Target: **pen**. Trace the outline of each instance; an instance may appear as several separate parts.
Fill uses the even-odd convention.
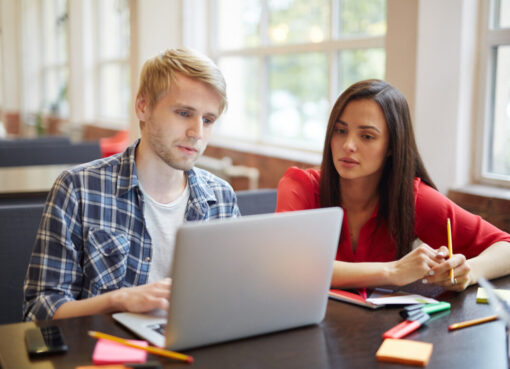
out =
[[[452,256],[452,244],[451,225],[450,218],[447,218],[447,233],[448,245],[449,257],[451,260]],[[450,278],[452,286],[455,284],[455,281],[453,269],[452,267],[450,270]]]
[[[492,321],[499,319],[497,315],[491,315],[493,316],[489,316],[481,318],[471,320],[457,323],[451,325],[448,327],[449,331],[463,328],[468,327],[479,324]]]
[[[392,338],[396,339],[401,338],[407,335],[421,327],[424,323],[430,319],[430,315],[424,313],[415,320],[406,320],[400,323],[387,331],[383,334],[383,338]]]
[[[99,340],[100,338],[116,342],[124,345],[130,347],[146,351],[152,354],[158,355],[190,363],[194,362],[193,361],[193,357],[179,353],[156,347],[150,346],[141,346],[130,342],[122,338],[118,337],[95,331],[88,331],[88,335]]]

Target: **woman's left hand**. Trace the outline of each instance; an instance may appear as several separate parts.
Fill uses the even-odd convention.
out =
[[[458,291],[463,291],[474,282],[472,278],[471,268],[468,261],[463,254],[453,254],[451,258],[445,260],[430,270],[433,271],[433,275],[427,277],[424,282],[441,286],[447,290]],[[448,249],[443,245],[438,251],[448,256]],[[450,269],[453,269],[454,278],[453,283],[450,277]]]

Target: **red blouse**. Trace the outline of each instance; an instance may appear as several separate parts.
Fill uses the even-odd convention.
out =
[[[478,255],[489,246],[498,241],[505,241],[510,242],[510,235],[500,230],[480,217],[470,213],[460,207],[436,190],[427,185],[417,177],[414,182],[415,200],[415,235],[423,242],[434,248],[438,248],[443,245],[447,245],[446,219],[451,218],[453,252],[464,254],[468,259]],[[361,228],[356,251],[352,250],[349,233],[349,227],[346,214],[344,215],[341,234],[336,259],[349,262],[382,262],[394,260],[396,250],[396,246],[385,223],[377,227],[377,208],[366,223]],[[276,211],[279,212],[319,208],[320,204],[319,189],[320,171],[312,169],[303,170],[295,167],[290,167],[279,182]]]

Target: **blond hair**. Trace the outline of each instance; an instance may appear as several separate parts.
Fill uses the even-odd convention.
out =
[[[221,98],[220,115],[226,108],[227,104],[226,87],[226,83],[222,74],[218,67],[206,56],[190,49],[169,49],[164,52],[146,61],[143,66],[140,75],[140,82],[137,96],[142,96],[146,99],[150,107],[154,107],[158,100],[170,89],[172,82],[174,82],[176,73],[180,73],[188,77],[202,82],[209,86],[218,93]]]

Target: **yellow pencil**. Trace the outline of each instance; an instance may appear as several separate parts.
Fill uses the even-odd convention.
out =
[[[450,218],[447,218],[447,234],[448,244],[449,258],[452,258],[453,253],[452,250],[452,244],[451,225]],[[450,271],[450,276],[451,284],[453,285],[455,284],[454,273],[453,268],[451,268]]]
[[[99,340],[100,338],[116,342],[124,345],[130,347],[146,351],[152,354],[158,355],[190,363],[194,362],[193,361],[193,357],[179,353],[152,346],[141,346],[130,342],[122,338],[118,337],[95,331],[88,331],[88,335]]]
[[[467,327],[492,321],[498,319],[498,315],[491,315],[493,316],[489,316],[481,318],[471,320],[453,324],[448,327],[449,330],[454,330]]]

